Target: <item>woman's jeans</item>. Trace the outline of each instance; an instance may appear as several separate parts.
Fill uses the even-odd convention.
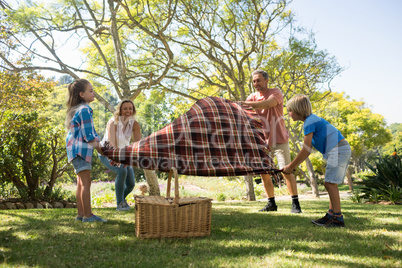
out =
[[[110,164],[111,159],[110,161],[107,157],[100,155],[99,156],[100,161],[105,165],[106,168],[117,174],[115,181],[116,202],[118,204],[124,200],[125,200],[128,195],[134,188],[135,184],[135,180],[133,168],[132,166],[125,165],[121,164],[119,168]]]

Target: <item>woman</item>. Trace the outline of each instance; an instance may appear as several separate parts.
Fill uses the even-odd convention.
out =
[[[108,141],[112,147],[121,148],[130,144],[131,138],[134,142],[141,139],[141,135],[139,123],[135,119],[136,110],[134,104],[131,100],[123,100],[118,105],[116,111],[110,120],[108,121],[104,137],[100,144],[104,145]],[[126,201],[126,198],[130,192],[134,189],[135,183],[134,171],[132,166],[117,164],[110,160],[105,156],[99,155],[100,160],[108,169],[117,174],[115,181],[115,187],[117,207],[116,211],[125,211],[130,209],[130,207]]]

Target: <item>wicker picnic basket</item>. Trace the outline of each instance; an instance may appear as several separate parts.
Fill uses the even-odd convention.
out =
[[[135,225],[137,238],[153,238],[176,237],[180,238],[187,237],[191,237],[206,236],[210,235],[211,227],[211,221],[212,199],[200,197],[179,197],[178,173],[173,167],[169,174],[167,185],[167,190],[166,197],[158,196],[135,196]],[[175,197],[171,199],[170,193],[172,173],[174,176],[174,181]]]

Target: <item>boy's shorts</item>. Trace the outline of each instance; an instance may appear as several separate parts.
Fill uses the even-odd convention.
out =
[[[76,156],[72,161],[73,166],[76,173],[77,174],[82,171],[87,170],[91,170],[91,163],[84,160],[81,156]]]
[[[343,183],[344,178],[350,161],[351,155],[351,148],[349,144],[345,144],[347,145],[337,146],[331,150],[328,154],[325,176],[325,182],[339,184]]]
[[[271,151],[272,152],[273,152],[277,160],[279,169],[281,169],[285,167],[287,165],[291,163],[290,151],[289,142],[285,142],[287,143],[274,144],[276,145],[270,147]]]

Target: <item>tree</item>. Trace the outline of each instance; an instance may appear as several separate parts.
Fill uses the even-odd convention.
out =
[[[402,151],[402,124],[400,123],[393,123],[387,128],[391,131],[392,135],[392,140],[384,146],[381,148],[379,148],[378,153],[381,153],[384,157],[387,156],[392,155],[395,151],[399,152],[400,155]]]
[[[46,181],[49,184],[44,195],[50,195],[52,188],[57,177],[64,172],[65,167],[59,168],[59,164],[66,155],[64,151],[60,152],[59,140],[64,140],[63,132],[58,129],[54,129],[47,125],[35,110],[39,110],[46,106],[45,96],[51,90],[55,83],[33,71],[25,71],[18,73],[2,69],[0,69],[0,108],[1,112],[0,121],[0,156],[1,182],[12,182],[19,192],[21,196],[26,197],[35,198],[35,194],[40,182]],[[19,58],[16,62],[29,67],[31,58],[28,54]],[[7,62],[11,62],[11,56],[8,50],[2,50],[0,53]],[[0,37],[0,41],[16,47],[11,41],[4,38],[4,31]],[[49,181],[45,180],[48,170],[48,162],[51,168]],[[7,26],[1,25],[2,29],[7,30]]]
[[[56,1],[36,2],[29,5],[23,4],[16,7],[4,10],[6,18],[16,26],[12,31],[7,32],[9,37],[20,45],[17,52],[23,53],[28,52],[33,54],[38,63],[31,66],[22,66],[6,61],[2,67],[11,70],[19,71],[28,70],[45,70],[63,74],[67,74],[76,79],[84,76],[99,81],[104,85],[113,89],[120,99],[127,98],[133,100],[144,90],[159,84],[162,79],[177,79],[173,77],[170,78],[166,76],[172,64],[173,53],[165,40],[164,33],[171,22],[171,14],[174,10],[174,2],[169,2],[165,4],[151,2],[149,7],[144,3],[139,2],[138,5],[128,7],[126,1],[116,1],[110,0],[100,3],[93,1],[60,0]],[[62,52],[63,47],[72,47],[83,52],[86,64],[82,62],[67,63],[69,55]],[[98,89],[96,98],[111,111],[115,110],[100,94]],[[142,24],[134,20],[139,16],[150,18],[146,22],[140,18]],[[152,8],[158,8],[159,17],[153,17]],[[60,42],[58,37],[62,34],[64,42]],[[124,15],[122,7],[127,9],[128,14]],[[165,47],[157,47],[155,51],[155,45],[165,45]],[[136,44],[134,40],[138,39],[142,43]],[[41,66],[40,61],[47,62]],[[122,38],[128,36],[134,39]],[[135,15],[129,12],[137,12]],[[164,28],[160,26],[166,24]]]
[[[11,181],[18,190],[21,196],[35,199],[35,192],[46,172],[46,163],[51,151],[47,144],[48,140],[39,130],[46,127],[44,120],[39,120],[38,113],[34,112],[19,114],[15,114],[7,112],[1,126],[1,134],[0,153],[2,157],[0,161],[0,165],[2,172],[2,181]]]
[[[3,13],[14,26],[7,34],[8,38],[19,44],[21,48],[15,49],[4,44],[13,51],[23,53],[30,52],[39,60],[46,61],[45,65],[20,66],[4,60],[3,68],[19,71],[34,69],[52,71],[69,75],[75,78],[85,76],[96,83],[97,98],[108,110],[113,111],[113,106],[100,94],[105,91],[115,93],[120,99],[125,98],[134,99],[147,90],[164,91],[188,99],[187,103],[181,102],[182,108],[207,95],[216,95],[235,100],[244,100],[253,90],[249,76],[253,70],[259,68],[270,70],[272,84],[281,87],[286,98],[296,92],[307,92],[312,94],[320,89],[319,85],[329,82],[341,70],[333,59],[326,53],[318,50],[312,35],[306,40],[298,40],[295,36],[305,36],[304,29],[293,27],[293,16],[288,7],[290,0],[266,0],[244,1],[240,0],[216,1],[171,0],[167,1],[113,1],[60,0],[35,3],[29,6],[21,5],[4,10]],[[77,47],[83,54],[83,62],[69,63],[59,48],[64,46]],[[58,41],[58,35],[63,35],[63,42]],[[284,32],[289,38],[282,38]]]
[[[286,10],[289,1],[203,1],[181,0],[174,18],[178,23],[179,29],[172,40],[180,46],[181,57],[174,62],[174,69],[200,81],[197,88],[190,89],[197,97],[204,94],[198,87],[207,85],[215,87],[215,95],[221,95],[233,100],[244,100],[250,92],[250,75],[252,70],[261,67],[264,61],[277,47],[276,40],[277,34],[287,27],[292,19],[291,12]]]

